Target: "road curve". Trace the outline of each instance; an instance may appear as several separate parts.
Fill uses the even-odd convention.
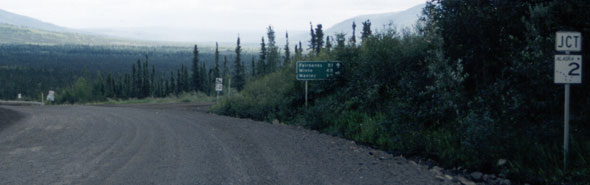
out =
[[[0,106],[5,109],[16,111],[24,115],[17,122],[0,130],[0,184],[452,184],[451,181],[439,179],[425,167],[388,154],[355,144],[350,141],[291,126],[271,124],[249,120],[226,117],[185,109],[176,109],[170,106],[129,107],[77,106]]]

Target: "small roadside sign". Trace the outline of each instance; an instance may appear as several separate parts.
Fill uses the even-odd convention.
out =
[[[221,78],[216,78],[215,90],[219,92],[221,92],[223,89],[223,79]]]
[[[556,35],[555,50],[559,52],[579,52],[581,51],[582,41],[582,37],[580,32],[566,31],[558,31],[560,32],[556,32]]]
[[[48,92],[47,99],[48,101],[53,102],[55,99],[55,92],[51,90]]]

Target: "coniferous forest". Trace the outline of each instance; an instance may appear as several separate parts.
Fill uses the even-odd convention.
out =
[[[310,24],[308,40],[301,41],[289,40],[289,33],[278,33],[269,25],[256,52],[244,51],[239,36],[231,49],[220,49],[219,45],[214,46],[174,47],[91,46],[70,45],[50,46],[26,45],[0,45],[0,99],[15,99],[17,93],[24,93],[25,99],[38,100],[41,93],[51,89],[57,92],[56,103],[82,103],[121,99],[174,96],[184,92],[200,92],[214,97],[215,78],[224,78],[224,87],[231,78],[231,88],[237,93],[214,104],[210,111],[219,114],[268,121],[275,121],[321,131],[330,135],[342,137],[399,155],[432,159],[443,167],[498,174],[516,182],[537,184],[590,183],[590,95],[590,69],[583,68],[583,84],[571,85],[571,133],[568,169],[563,169],[563,108],[564,86],[553,83],[555,44],[555,31],[572,30],[581,32],[583,38],[590,38],[590,2],[581,0],[468,1],[460,0],[429,0],[415,28],[398,29],[391,25],[384,25],[384,29],[372,30],[370,20],[351,24],[349,33],[326,34],[321,24]],[[345,67],[345,72],[334,80],[309,81],[309,104],[305,105],[304,82],[296,80],[295,61],[342,61]],[[590,57],[590,47],[581,47],[584,59]],[[278,39],[285,39],[285,45],[277,45]]]

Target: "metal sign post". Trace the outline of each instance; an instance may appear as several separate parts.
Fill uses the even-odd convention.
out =
[[[567,161],[569,153],[569,131],[570,97],[570,84],[582,84],[582,55],[570,55],[570,52],[580,52],[582,44],[581,32],[559,31],[556,34],[555,50],[558,52],[564,52],[565,54],[555,54],[554,83],[559,84],[564,84],[565,88],[564,97],[564,122],[563,155],[563,166],[564,170],[567,170]]]
[[[305,80],[305,107],[307,107],[308,101],[308,80]]]

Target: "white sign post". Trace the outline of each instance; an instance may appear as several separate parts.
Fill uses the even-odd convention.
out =
[[[569,150],[569,124],[570,84],[582,84],[582,55],[570,55],[570,52],[580,52],[582,45],[582,37],[580,32],[564,31],[560,31],[556,33],[555,51],[565,53],[555,55],[554,83],[559,84],[564,84],[565,88],[564,117],[564,154],[563,158],[564,164],[564,170],[567,170],[567,161]]]
[[[223,90],[223,79],[221,78],[216,78],[215,89],[217,93],[216,100],[218,100],[220,92]]]

